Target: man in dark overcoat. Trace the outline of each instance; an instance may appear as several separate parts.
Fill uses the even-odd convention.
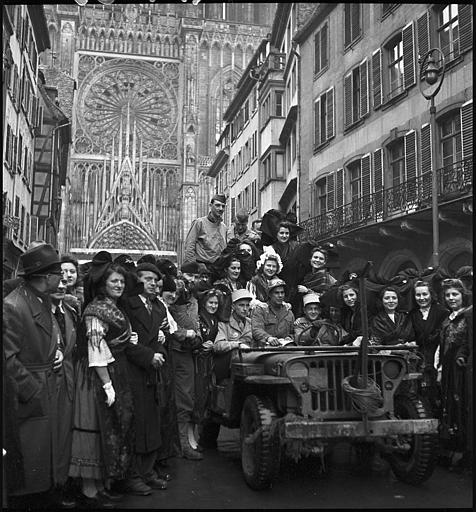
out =
[[[134,400],[135,422],[135,451],[130,474],[126,484],[126,492],[136,495],[149,495],[152,489],[166,489],[167,482],[160,478],[154,470],[158,450],[161,444],[160,425],[160,374],[158,370],[165,360],[166,354],[163,344],[165,337],[161,330],[164,326],[167,317],[164,305],[156,299],[156,287],[161,275],[157,267],[151,263],[140,263],[136,269],[138,280],[142,285],[132,294],[122,299],[123,307],[131,323],[132,330],[138,334],[138,343],[128,347],[127,354],[130,364],[130,382]]]
[[[56,390],[56,373],[61,367],[63,356],[61,349],[61,337],[58,326],[51,312],[49,293],[56,289],[61,278],[61,267],[58,254],[50,244],[43,244],[27,251],[19,257],[22,268],[20,274],[25,280],[5,298],[3,308],[4,334],[4,347],[7,373],[16,383],[18,395],[18,418],[20,447],[23,460],[24,484],[12,491],[12,495],[27,495],[48,491],[56,483],[54,479],[57,475],[57,448],[56,417],[57,413]]]

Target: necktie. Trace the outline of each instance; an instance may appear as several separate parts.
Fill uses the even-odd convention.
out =
[[[59,307],[56,307],[54,314],[55,317],[59,326],[62,338],[63,346],[65,345],[66,334],[65,323],[65,318],[63,313],[60,309]]]
[[[152,304],[149,298],[147,298],[145,303],[147,311],[148,311],[149,315],[153,314],[152,313]]]

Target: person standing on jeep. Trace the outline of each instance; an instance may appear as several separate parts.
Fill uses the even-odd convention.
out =
[[[252,314],[251,320],[254,343],[256,347],[286,345],[294,341],[294,324],[295,318],[290,308],[284,304],[286,283],[281,279],[275,277],[268,285],[268,290],[269,298],[266,304],[257,305]]]
[[[210,204],[210,210],[208,215],[194,220],[187,235],[184,246],[184,263],[188,263],[192,262],[209,264],[216,261],[226,246],[226,236],[227,230],[226,226],[222,221],[226,203],[226,195],[217,194],[212,197]]]

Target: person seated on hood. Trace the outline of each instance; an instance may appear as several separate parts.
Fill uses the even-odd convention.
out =
[[[286,283],[278,278],[274,278],[268,286],[269,300],[264,304],[257,305],[253,311],[251,319],[253,336],[255,343],[258,347],[285,345],[294,342],[294,324],[295,318],[292,312],[284,303]]]

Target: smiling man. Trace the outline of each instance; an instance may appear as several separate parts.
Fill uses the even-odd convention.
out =
[[[257,305],[253,311],[251,319],[253,337],[259,346],[274,346],[285,345],[294,341],[294,323],[295,319],[293,313],[284,303],[286,282],[276,277],[269,283],[268,287],[269,299],[267,303]]]
[[[209,212],[207,216],[199,218],[193,221],[185,241],[184,252],[184,262],[213,263],[220,255],[226,246],[226,237],[227,229],[222,220],[226,204],[226,196],[219,194],[215,194],[211,199]]]

